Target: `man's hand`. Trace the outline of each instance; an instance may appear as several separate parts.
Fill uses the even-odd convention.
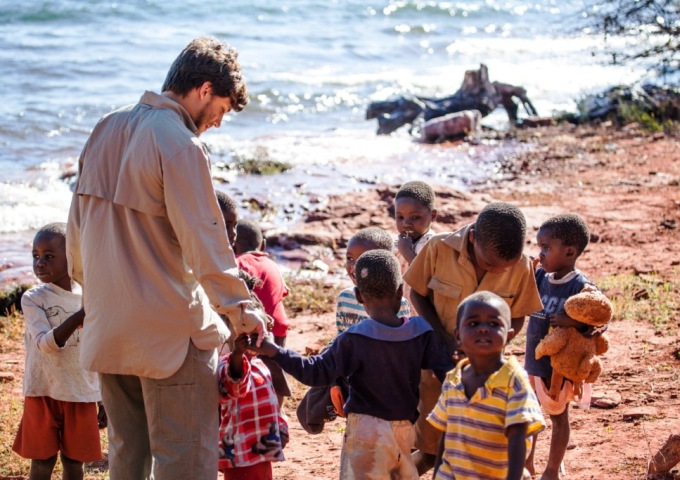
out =
[[[257,334],[256,346],[260,346],[263,340],[267,330],[266,327],[266,315],[261,311],[255,309],[249,304],[242,308],[241,316],[239,324],[241,328],[239,329],[241,333]]]

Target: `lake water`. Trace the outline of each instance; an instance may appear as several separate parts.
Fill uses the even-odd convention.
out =
[[[255,198],[272,204],[279,212],[270,220],[282,229],[297,219],[300,209],[330,193],[347,193],[380,182],[397,184],[413,178],[463,188],[467,182],[495,175],[493,151],[465,148],[440,148],[414,143],[404,130],[387,137],[376,137],[376,122],[364,120],[367,103],[407,93],[436,97],[450,95],[458,89],[465,71],[486,63],[492,80],[524,86],[540,115],[575,109],[574,98],[609,85],[639,78],[641,69],[603,66],[599,38],[575,32],[582,3],[550,0],[518,1],[331,1],[327,0],[198,2],[194,0],[98,1],[71,0],[19,2],[0,0],[0,265],[0,281],[30,273],[30,240],[35,229],[46,223],[66,220],[71,194],[69,184],[59,177],[74,164],[95,122],[110,110],[137,101],[144,89],[159,90],[171,61],[192,38],[206,33],[224,39],[238,49],[251,100],[244,112],[227,116],[221,128],[203,135],[213,153],[213,162],[231,162],[235,156],[264,152],[269,158],[293,165],[287,173],[268,177],[230,175],[215,185],[239,199]],[[503,109],[484,119],[487,125],[502,127],[507,120]]]

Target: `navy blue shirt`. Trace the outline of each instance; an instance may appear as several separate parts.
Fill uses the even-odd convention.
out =
[[[550,378],[552,374],[552,368],[550,364],[550,357],[545,356],[537,360],[534,355],[538,344],[548,333],[550,328],[548,315],[564,311],[564,304],[568,298],[579,293],[586,284],[592,284],[583,273],[577,270],[571,272],[558,280],[554,279],[552,275],[539,268],[536,272],[535,277],[540,297],[544,307],[543,310],[530,316],[526,336],[526,345],[525,368],[529,374],[543,378]]]
[[[437,341],[430,325],[421,317],[412,317],[400,327],[389,327],[369,318],[353,326],[337,337],[327,349],[318,355],[306,358],[293,351],[282,349],[273,358],[284,370],[306,385],[313,386],[331,385],[337,377],[346,377],[349,385],[349,394],[344,408],[345,412],[369,415],[389,421],[408,420],[414,423],[418,417],[419,384],[422,369],[432,369],[442,382],[447,372],[454,367],[452,359],[447,356]]]

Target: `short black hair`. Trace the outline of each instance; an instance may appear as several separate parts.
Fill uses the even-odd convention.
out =
[[[366,227],[355,233],[350,239],[350,241],[357,241],[366,244],[371,244],[377,249],[388,250],[392,250],[394,244],[394,240],[388,232],[379,227]]]
[[[215,192],[219,206],[220,210],[235,213],[237,213],[237,205],[235,201],[228,195],[222,191],[216,190]]]
[[[260,227],[256,221],[248,219],[242,219],[244,220],[239,220],[236,226],[236,238],[235,243],[238,244],[242,251],[245,252],[258,250],[262,244],[263,240],[263,234]]]
[[[374,298],[384,298],[395,294],[402,283],[401,270],[399,262],[391,251],[378,249],[365,252],[360,256],[356,263],[356,286],[362,296]]]
[[[578,256],[582,253],[588,245],[590,237],[589,231],[587,226],[581,217],[575,214],[568,213],[555,216],[547,220],[541,225],[539,230],[549,231],[551,237],[562,241],[563,245],[576,247]]]
[[[491,202],[481,210],[474,225],[474,233],[475,239],[483,248],[487,248],[503,260],[511,260],[519,258],[523,251],[526,232],[526,221],[524,216],[518,208],[508,203],[502,202]]]
[[[395,202],[401,198],[413,198],[431,211],[435,208],[435,194],[431,186],[422,181],[411,181],[403,184],[396,193]]]
[[[456,325],[459,329],[467,307],[473,304],[480,304],[491,305],[498,308],[501,315],[507,327],[511,328],[511,312],[509,306],[501,297],[494,293],[489,291],[477,291],[466,297],[459,305],[457,310]]]
[[[59,237],[65,240],[66,236],[66,223],[62,222],[55,222],[43,226],[36,232],[35,239],[39,236],[45,236],[51,238],[55,237]]]

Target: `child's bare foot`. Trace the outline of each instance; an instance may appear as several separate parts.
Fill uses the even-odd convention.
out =
[[[562,478],[559,471],[553,471],[545,469],[547,470],[541,475],[540,480],[561,480]]]
[[[529,463],[525,464],[525,469],[531,475],[532,479],[536,474],[535,466],[532,464],[534,463],[528,464]]]

